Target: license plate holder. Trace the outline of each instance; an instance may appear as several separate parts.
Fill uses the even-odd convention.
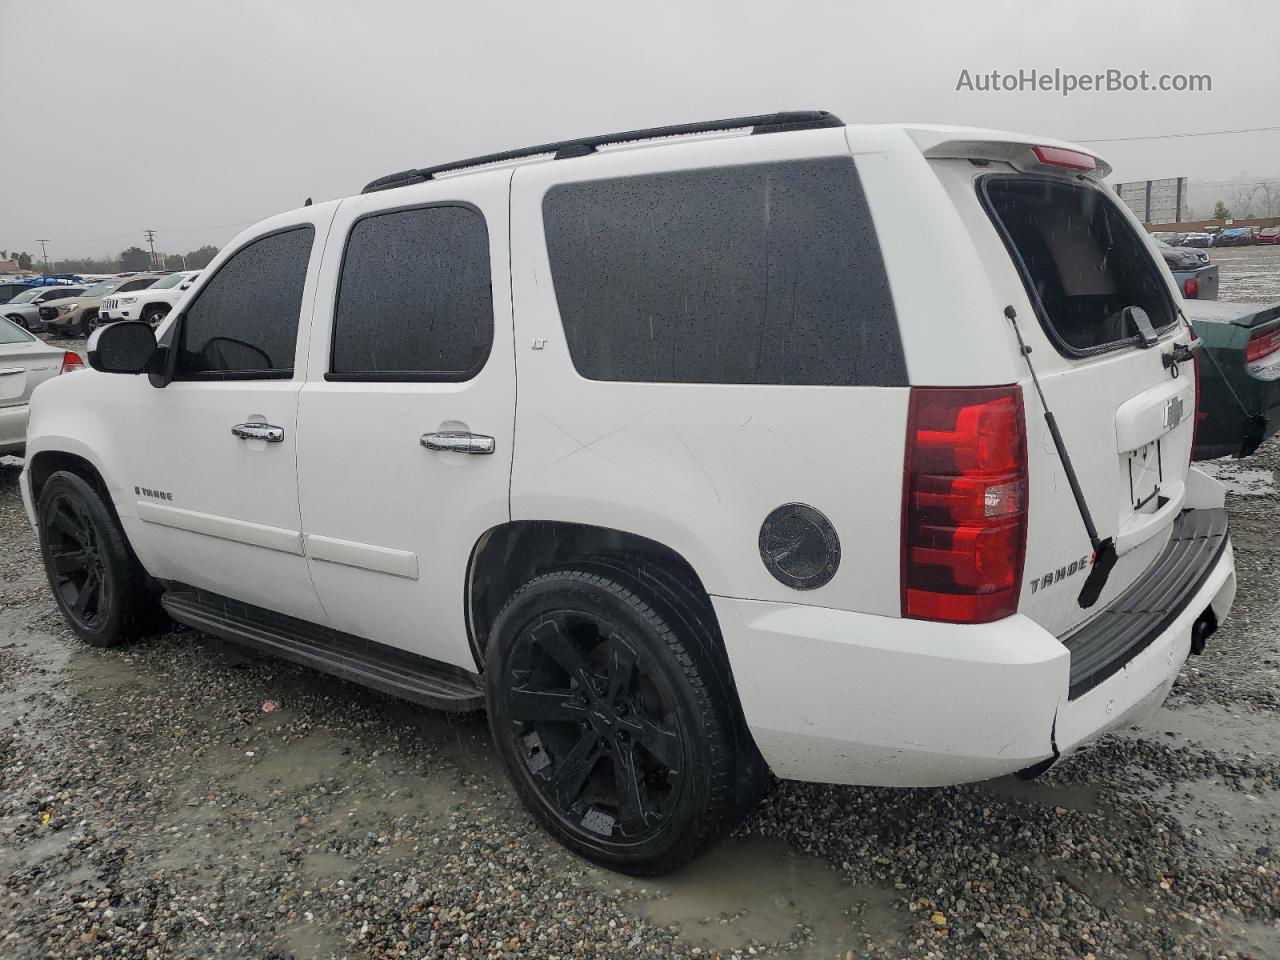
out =
[[[1161,440],[1156,439],[1128,453],[1128,476],[1132,509],[1136,513],[1157,502],[1163,480],[1162,471]]]

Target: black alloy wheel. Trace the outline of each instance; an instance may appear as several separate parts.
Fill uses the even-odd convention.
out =
[[[100,491],[82,476],[66,471],[53,472],[40,490],[37,508],[37,525],[46,574],[55,599],[69,627],[86,642],[99,647],[112,646],[141,635],[165,630],[169,623],[160,606],[157,587],[149,579],[126,542],[116,516]]]
[[[60,491],[51,498],[42,518],[44,539],[48,553],[51,585],[63,611],[76,627],[86,631],[96,631],[109,615],[112,595],[111,571],[106,564],[98,534],[82,502],[68,491]]]
[[[583,856],[612,869],[639,875],[663,873],[683,865],[737,821],[732,786],[735,758],[726,708],[710,693],[705,678],[708,668],[640,592],[600,573],[571,569],[542,574],[516,592],[495,621],[486,674],[489,715],[496,745],[525,804],[552,834]]]
[[[642,664],[633,644],[616,625],[587,611],[564,608],[550,611],[525,627],[517,641],[509,667],[508,714],[522,759],[565,821],[610,841],[636,843],[653,838],[669,816],[688,764],[671,691],[663,689],[662,679]]]

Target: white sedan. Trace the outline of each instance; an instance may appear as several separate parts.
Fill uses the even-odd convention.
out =
[[[50,346],[8,320],[0,318],[0,456],[21,454],[25,446],[29,404],[32,391],[42,382],[60,374],[84,367],[79,354]]]

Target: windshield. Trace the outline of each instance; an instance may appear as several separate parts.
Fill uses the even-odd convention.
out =
[[[46,288],[42,287],[38,287],[23,292],[12,298],[9,302],[16,304],[33,302],[36,297],[43,293]]]
[[[86,298],[94,298],[101,297],[114,290],[124,281],[120,279],[112,279],[97,283],[85,289],[82,295]]]
[[[8,320],[0,319],[0,344],[7,344],[24,343],[29,342],[35,339],[20,328]]]
[[[187,279],[185,274],[178,273],[166,276],[155,282],[150,288],[154,290],[173,288],[183,282]]]

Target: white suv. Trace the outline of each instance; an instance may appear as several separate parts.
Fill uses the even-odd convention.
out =
[[[159,332],[130,321],[98,330],[88,348],[94,374],[54,379],[35,392],[22,487],[58,603],[79,636],[105,646],[144,631],[156,613],[436,708],[488,711],[495,744],[528,808],[559,839],[594,861],[631,873],[663,872],[689,860],[735,824],[774,775],[849,784],[929,786],[1041,771],[1100,733],[1144,718],[1231,608],[1236,583],[1221,486],[1188,466],[1195,420],[1194,346],[1175,291],[1140,225],[1100,182],[1108,167],[1079,147],[1006,133],[946,127],[846,126],[828,114],[807,112],[652,130],[549,145],[385,177],[357,196],[277,215],[230,242]]]
[[[140,320],[156,327],[199,276],[199,271],[178,271],[164,276],[157,280],[149,287],[129,293],[119,294],[103,299],[99,312],[99,322],[104,323],[125,320]]]

